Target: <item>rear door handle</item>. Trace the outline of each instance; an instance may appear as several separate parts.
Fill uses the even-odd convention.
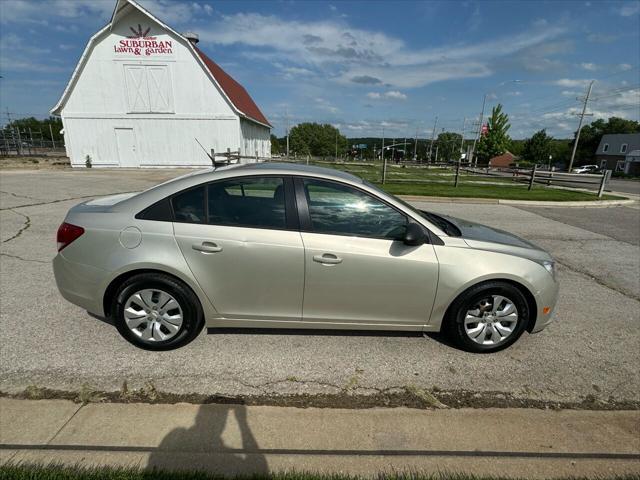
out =
[[[215,243],[213,242],[209,242],[205,241],[200,244],[193,244],[192,247],[194,250],[199,251],[203,253],[214,253],[222,251],[223,249]]]
[[[330,264],[330,265],[343,263],[342,262],[342,258],[330,253],[325,253],[321,255],[317,255],[313,256],[313,260],[316,262],[324,264]]]

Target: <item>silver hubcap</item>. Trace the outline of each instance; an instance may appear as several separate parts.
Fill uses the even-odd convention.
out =
[[[465,331],[468,337],[475,342],[482,345],[496,345],[505,341],[514,331],[518,321],[518,313],[515,304],[509,299],[503,296],[497,295],[491,295],[477,303],[472,309],[467,311],[464,322]]]
[[[183,321],[183,314],[179,303],[169,294],[163,291],[155,289],[144,289],[136,292],[127,299],[124,309],[124,316],[127,326],[137,337],[149,342],[166,341],[173,337],[180,331]]]

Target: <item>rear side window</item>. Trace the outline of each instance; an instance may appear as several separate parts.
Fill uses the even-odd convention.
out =
[[[279,177],[251,177],[211,183],[208,187],[208,223],[217,225],[240,226],[247,227],[281,229],[286,228],[285,198],[284,183],[283,179]]]
[[[174,220],[173,219],[170,202],[168,198],[166,198],[148,207],[144,210],[136,215],[137,219],[145,220],[162,221],[170,222]]]
[[[205,186],[200,186],[175,195],[171,200],[173,208],[175,221],[185,223],[205,223]]]

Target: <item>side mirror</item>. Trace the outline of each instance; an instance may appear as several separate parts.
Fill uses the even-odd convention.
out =
[[[405,245],[413,246],[417,246],[426,243],[427,237],[426,233],[423,227],[416,223],[411,222],[407,225],[403,241]]]

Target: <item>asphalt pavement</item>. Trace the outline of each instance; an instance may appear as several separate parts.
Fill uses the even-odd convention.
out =
[[[403,335],[294,332],[204,332],[185,348],[164,353],[139,350],[121,339],[114,328],[63,300],[57,291],[50,263],[56,252],[55,233],[68,208],[91,197],[143,189],[181,172],[175,171],[95,171],[45,170],[2,172],[0,182],[1,263],[0,268],[0,349],[0,391],[17,392],[33,385],[64,390],[94,389],[115,392],[126,382],[130,389],[145,387],[167,392],[236,395],[349,393],[366,395],[413,386],[433,391],[472,392],[560,402],[589,400],[603,406],[611,402],[640,401],[640,331],[638,327],[640,300],[640,258],[636,225],[626,207],[597,209],[617,229],[615,235],[589,216],[592,209],[553,209],[557,213],[492,204],[420,203],[422,207],[509,230],[548,249],[558,259],[561,294],[554,323],[538,335],[525,334],[513,347],[493,355],[473,355],[454,348],[438,336]]]

